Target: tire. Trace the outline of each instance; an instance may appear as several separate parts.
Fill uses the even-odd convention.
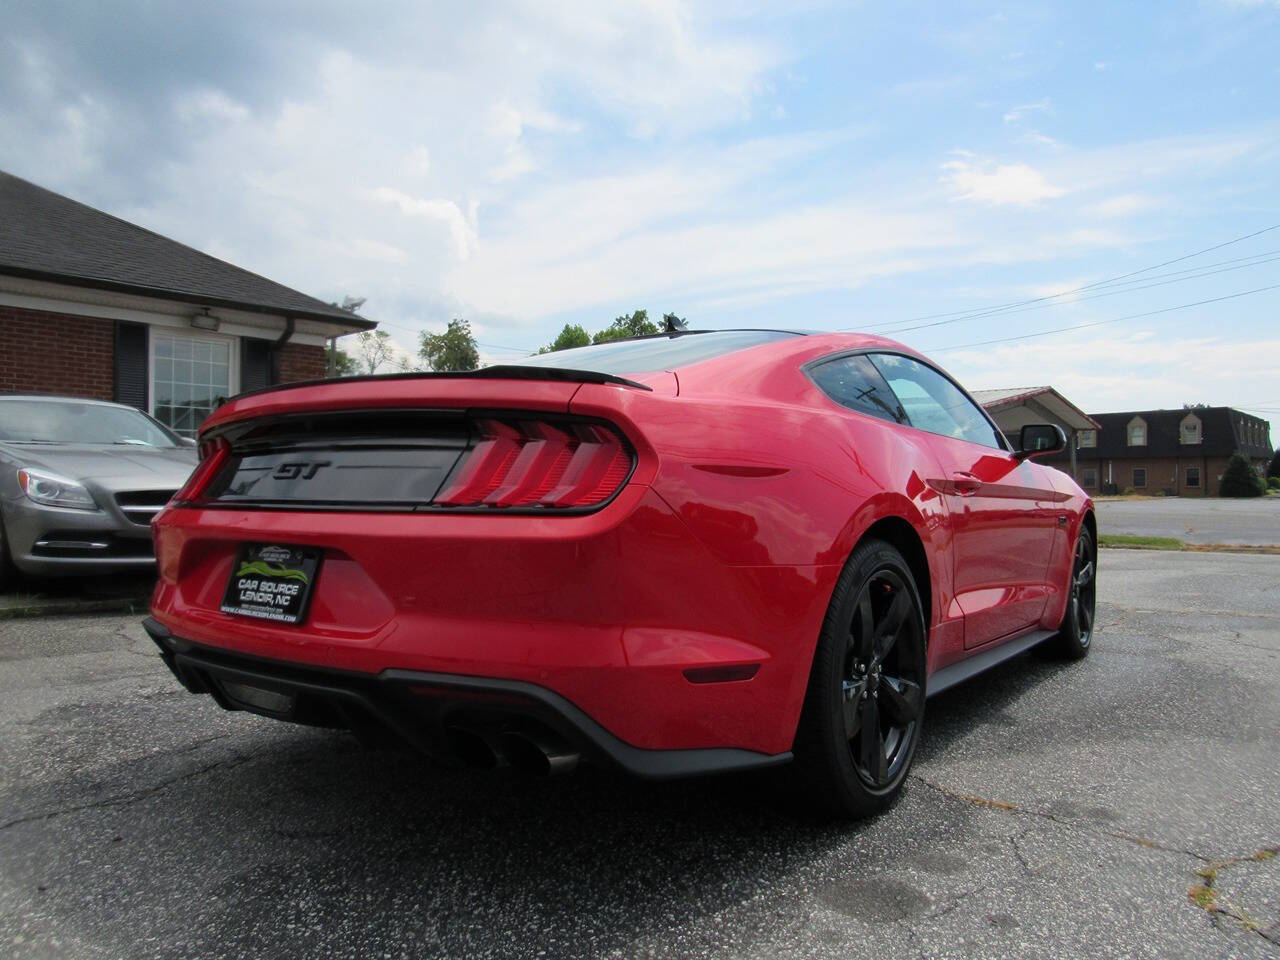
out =
[[[1082,527],[1074,550],[1067,588],[1068,596],[1067,607],[1055,638],[1046,645],[1056,654],[1064,659],[1078,660],[1088,656],[1096,623],[1096,553],[1092,536],[1087,528]]]
[[[11,559],[2,520],[0,520],[0,593],[3,593],[12,586],[16,576],[17,570]]]
[[[850,819],[871,816],[888,808],[897,799],[914,755],[924,715],[926,626],[919,593],[908,565],[897,548],[880,540],[868,540],[856,547],[837,582],[819,638],[794,746],[794,773],[804,807],[827,817]]]

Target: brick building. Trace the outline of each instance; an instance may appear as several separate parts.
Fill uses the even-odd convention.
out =
[[[1200,407],[1174,410],[1135,411],[1089,415],[1099,425],[1096,431],[1081,431],[1076,438],[1074,478],[1090,493],[1122,492],[1130,487],[1138,493],[1184,496],[1218,496],[1220,479],[1231,456],[1240,452],[1262,473],[1272,455],[1269,421],[1228,407]],[[1072,473],[1067,451],[1045,460]]]
[[[144,410],[188,437],[220,399],[257,386],[324,376],[326,339],[375,327],[374,323],[181,244],[0,171],[0,393],[57,394],[127,402]]]

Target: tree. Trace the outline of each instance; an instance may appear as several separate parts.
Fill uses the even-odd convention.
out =
[[[649,320],[647,310],[639,309],[630,314],[617,317],[610,326],[596,333],[592,339],[592,343],[601,343],[624,338],[655,334],[660,332],[658,325]]]
[[[395,347],[389,335],[381,330],[360,332],[357,338],[356,356],[353,361],[354,373],[371,375],[377,373],[380,367],[395,358]]]
[[[541,348],[537,351],[541,354],[590,345],[593,339],[580,324],[566,324],[562,330],[552,343]]]
[[[329,352],[327,360],[327,376],[334,377],[341,377],[354,375],[359,372],[356,360],[349,353],[337,347],[337,338],[330,338],[329,345]],[[345,295],[341,302],[333,302],[329,305],[355,315],[368,298]]]
[[[1280,449],[1276,449],[1267,469],[1267,477],[1280,477]]]
[[[478,368],[480,363],[477,345],[468,321],[458,318],[449,321],[446,331],[441,334],[421,333],[419,355],[431,370],[439,372],[471,371]]]
[[[1231,457],[1223,474],[1220,485],[1220,495],[1224,497],[1253,497],[1260,496],[1265,492],[1259,476],[1249,459],[1239,453]]]
[[[357,375],[359,372],[356,360],[344,350],[337,347],[336,338],[330,340],[330,350],[328,360],[328,377],[344,377]]]

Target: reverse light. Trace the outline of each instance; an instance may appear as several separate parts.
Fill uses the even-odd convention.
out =
[[[89,491],[80,483],[51,472],[25,468],[16,471],[19,485],[27,498],[38,504],[84,510],[97,510],[97,505]]]
[[[480,420],[476,425],[481,437],[457,474],[433,500],[436,506],[508,508],[512,507],[577,508],[597,506],[611,498],[628,478],[632,465],[632,456],[613,429],[597,424],[556,424],[540,421],[503,422],[496,420]]]
[[[198,448],[199,462],[184,484],[170,500],[170,504],[177,506],[187,505],[198,501],[211,480],[227,461],[231,448],[225,438],[218,437],[200,442]]]

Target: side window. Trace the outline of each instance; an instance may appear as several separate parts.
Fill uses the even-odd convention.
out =
[[[997,449],[1004,449],[995,430],[976,405],[945,377],[931,368],[905,356],[890,354],[877,354],[872,356],[874,364],[892,388],[911,425],[936,434],[964,440]]]
[[[810,369],[810,375],[817,386],[834,401],[856,411],[896,423],[907,423],[906,417],[893,392],[866,355],[853,355],[830,360]]]

